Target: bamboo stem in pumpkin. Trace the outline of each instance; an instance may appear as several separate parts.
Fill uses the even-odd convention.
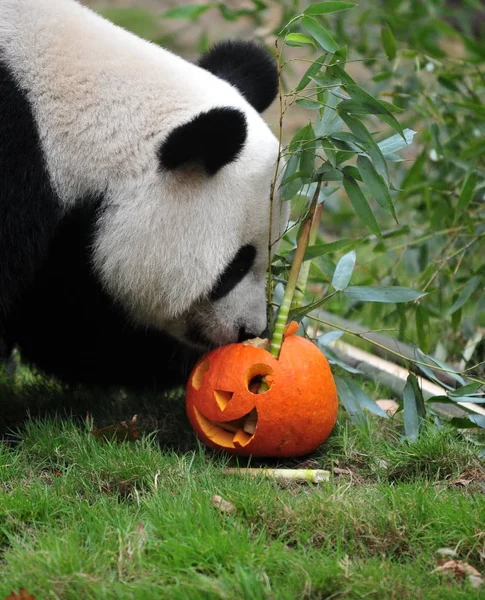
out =
[[[305,291],[311,265],[311,260],[307,260],[302,264],[299,275],[290,310],[300,308],[303,303]],[[314,245],[316,241],[323,212],[323,202],[317,205],[313,219],[308,242],[308,247]]]
[[[270,353],[278,359],[282,344],[284,332],[287,322],[289,313],[299,278],[300,270],[303,263],[304,257],[309,241],[315,214],[316,212],[318,199],[321,187],[321,181],[319,181],[312,199],[308,213],[301,228],[293,261],[291,267],[283,299],[279,308],[270,347]]]

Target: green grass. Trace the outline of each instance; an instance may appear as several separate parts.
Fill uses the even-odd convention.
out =
[[[460,433],[428,427],[416,443],[403,441],[400,417],[387,421],[371,419],[366,429],[357,430],[342,412],[337,427],[324,447],[307,459],[286,461],[285,465],[337,469],[329,484],[303,485],[223,475],[222,469],[229,460],[200,448],[185,419],[181,397],[167,398],[170,415],[159,397],[130,397],[118,394],[88,394],[82,390],[64,390],[24,373],[13,386],[3,382],[2,405],[11,407],[4,427],[16,427],[17,434],[0,447],[0,599],[24,586],[38,600],[51,599],[278,599],[471,599],[485,597],[485,591],[473,590],[467,581],[458,582],[435,572],[439,547],[455,548],[460,558],[484,572],[485,511],[484,470],[471,445]],[[145,431],[159,430],[134,443],[102,443],[91,434],[92,419],[100,425],[129,417],[138,411]],[[218,494],[237,507],[229,516],[213,507],[212,495]],[[73,413],[68,419],[52,415],[67,400]],[[28,405],[52,416],[25,419],[25,410]],[[268,460],[254,465],[276,465]]]

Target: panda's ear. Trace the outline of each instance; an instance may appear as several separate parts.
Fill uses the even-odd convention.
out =
[[[208,71],[234,85],[252,106],[259,112],[264,111],[274,100],[278,91],[278,74],[276,62],[264,47],[253,42],[237,41],[224,41],[215,45],[199,58],[198,65]]]
[[[159,150],[159,158],[162,168],[170,171],[191,163],[200,164],[208,175],[212,176],[224,166],[237,159],[243,148],[247,135],[247,125],[245,115],[239,110],[227,107],[210,109],[198,115],[191,120],[175,128],[163,142]]]

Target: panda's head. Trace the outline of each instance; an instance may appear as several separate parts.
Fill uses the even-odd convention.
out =
[[[106,289],[128,312],[136,323],[159,328],[188,343],[203,348],[220,345],[260,335],[266,326],[266,275],[270,251],[286,226],[288,210],[275,193],[272,205],[270,198],[275,176],[279,148],[277,140],[259,114],[274,100],[279,80],[273,59],[261,47],[245,42],[226,42],[215,47],[187,70],[187,95],[194,89],[199,96],[187,104],[181,94],[161,137],[153,136],[153,160],[135,177],[124,178],[119,185],[111,185],[98,227],[94,247],[94,263]]]

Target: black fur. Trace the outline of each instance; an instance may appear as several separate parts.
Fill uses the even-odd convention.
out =
[[[20,89],[9,70],[2,61],[0,56],[0,334],[2,327],[2,316],[6,314],[26,285],[31,282],[35,273],[47,251],[48,245],[60,216],[60,204],[51,185],[43,155],[38,134],[32,112],[24,90]]]
[[[16,83],[12,74],[2,61],[0,56],[0,335],[7,354],[14,344],[19,347],[23,358],[47,373],[55,375],[66,382],[164,389],[184,382],[199,355],[166,334],[136,327],[122,309],[105,293],[91,266],[91,246],[102,199],[79,199],[76,209],[65,213],[51,183],[34,118],[26,93]],[[234,108],[216,108],[200,115],[171,132],[159,150],[161,168],[176,169],[190,163],[199,163],[210,176],[238,157],[246,142],[247,126],[245,115]],[[274,64],[264,51],[251,44],[234,43],[221,45],[203,57],[200,64],[238,87],[258,110],[263,110],[274,97],[277,84]],[[213,291],[212,300],[223,297],[244,277],[254,261],[255,249],[250,245],[241,249]]]
[[[44,371],[68,382],[107,385],[124,385],[136,388],[150,387],[165,388],[184,382],[197,356],[168,336],[152,330],[137,329],[104,292],[92,272],[90,261],[90,243],[99,203],[92,199],[79,202],[76,210],[64,215],[50,181],[32,111],[25,92],[16,83],[11,73],[0,59],[0,326],[1,354],[8,355],[13,345],[19,345],[22,357]]]
[[[256,248],[252,245],[245,245],[239,249],[233,260],[229,264],[223,272],[215,286],[212,290],[209,297],[212,302],[220,299],[227,295],[247,274],[253,266],[256,255]]]
[[[215,45],[199,59],[198,65],[208,71],[234,85],[252,106],[259,112],[263,112],[274,100],[278,92],[278,73],[275,61],[265,48],[253,42],[237,41],[224,41]]]
[[[237,159],[245,143],[247,134],[247,127],[245,115],[241,111],[231,108],[214,108],[209,111],[201,113],[190,121],[174,129],[163,142],[159,150],[159,159],[163,168],[172,170],[188,164],[195,163],[201,164],[208,175],[212,176],[224,166]]]
[[[43,371],[61,378],[64,382],[140,388],[165,389],[184,382],[198,355],[182,346],[172,338],[157,331],[134,327],[123,311],[103,290],[91,267],[91,241],[97,218],[99,202],[88,200],[62,220],[41,270],[20,301],[16,302],[5,329],[7,342],[18,344],[23,359],[34,364]]]

